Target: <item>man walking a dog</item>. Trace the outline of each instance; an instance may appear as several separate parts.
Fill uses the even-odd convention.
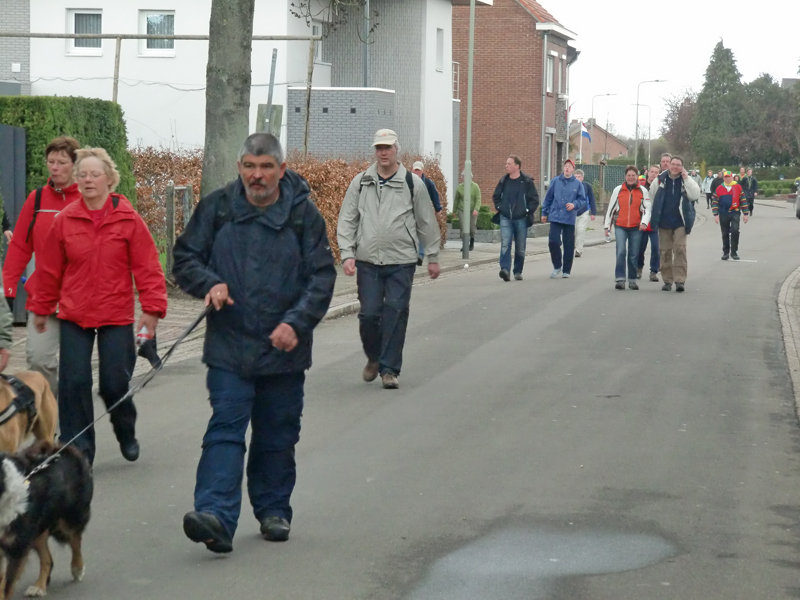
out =
[[[213,413],[205,435],[196,480],[194,510],[184,516],[184,532],[193,542],[204,543],[211,552],[230,552],[240,512],[246,430],[251,423],[252,431],[247,463],[247,489],[262,536],[269,541],[285,541],[289,537],[292,514],[290,499],[296,480],[295,446],[299,439],[306,370],[311,366],[312,332],[327,311],[333,292],[336,272],[323,217],[310,199],[308,182],[287,168],[279,139],[267,133],[256,133],[246,138],[238,157],[239,178],[202,199],[175,247],[174,277],[184,291],[215,307],[208,317],[203,359],[208,367],[207,381]]]

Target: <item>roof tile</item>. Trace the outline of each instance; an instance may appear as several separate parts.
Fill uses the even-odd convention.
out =
[[[535,0],[516,0],[525,8],[540,22],[560,24],[556,18],[552,15],[540,4]]]

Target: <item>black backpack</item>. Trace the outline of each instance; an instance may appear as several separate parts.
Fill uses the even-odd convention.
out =
[[[35,192],[34,209],[33,215],[27,232],[25,242],[27,243],[30,239],[41,205],[41,200],[43,189],[43,187],[38,187]]]

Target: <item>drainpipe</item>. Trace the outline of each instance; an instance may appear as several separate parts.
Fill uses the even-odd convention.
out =
[[[545,151],[546,127],[545,118],[547,75],[547,51],[548,33],[544,32],[543,43],[542,98],[541,121],[541,139],[540,162],[540,189],[542,194],[544,193],[545,171]]]

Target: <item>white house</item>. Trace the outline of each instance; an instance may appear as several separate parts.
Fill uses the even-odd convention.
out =
[[[446,176],[456,172],[459,104],[453,100],[452,34],[452,4],[463,4],[465,0],[371,0],[371,6],[379,15],[368,49],[367,87],[395,92],[394,123],[405,149],[438,156]],[[119,58],[118,102],[124,110],[130,145],[202,148],[204,140],[207,41],[122,40]],[[79,0],[18,0],[29,5],[31,30],[37,33],[70,33],[207,35],[212,0]],[[22,93],[37,95],[85,96],[110,100],[114,89],[116,40],[72,40],[31,38],[28,61],[15,55],[5,62],[4,47],[0,46],[0,67],[7,62],[17,67],[9,76],[0,69],[0,81],[20,81]],[[313,0],[314,20],[310,24],[292,14],[293,0],[256,0],[254,35],[293,35],[326,34],[315,55],[313,85],[315,90],[364,87],[363,44],[358,33],[342,27],[330,31],[325,22],[327,0]],[[289,104],[289,87],[305,87],[307,77],[308,41],[254,41],[252,57],[251,130],[255,130],[257,104],[266,104],[273,47],[278,49],[273,104],[285,106],[281,139],[287,144],[289,125],[298,115]],[[326,147],[317,145],[310,150],[324,154]],[[369,152],[369,146],[352,152]],[[328,124],[326,131],[335,134]]]

